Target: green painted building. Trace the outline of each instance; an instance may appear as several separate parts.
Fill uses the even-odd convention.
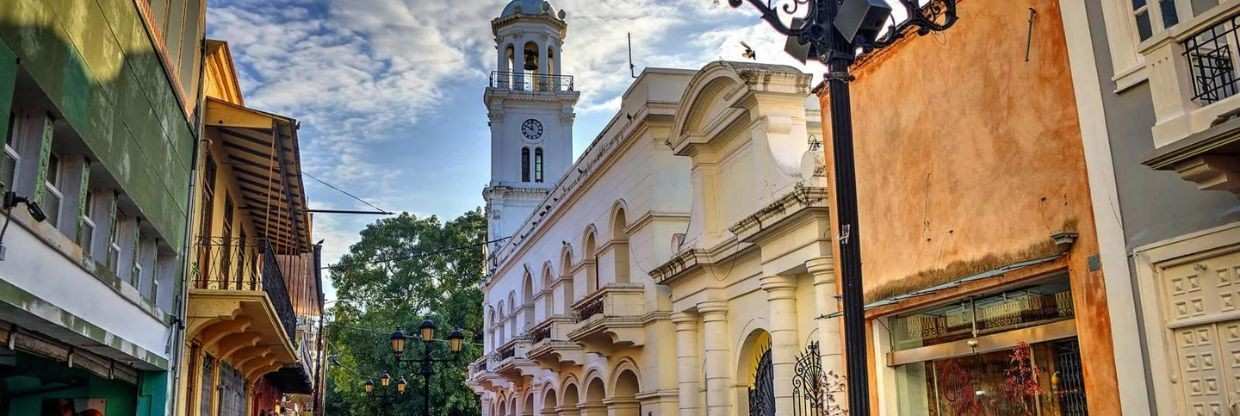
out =
[[[75,414],[162,415],[171,413],[183,309],[183,280],[194,149],[199,130],[198,113],[206,0],[4,0],[0,8],[0,138],[0,191],[6,195],[0,221],[0,327],[0,355],[0,415],[60,415],[71,406]]]

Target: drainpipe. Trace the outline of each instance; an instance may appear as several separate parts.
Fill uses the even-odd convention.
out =
[[[195,194],[199,171],[197,164],[200,143],[203,139],[205,104],[204,94],[205,76],[205,66],[207,45],[205,36],[200,39],[201,51],[199,66],[200,73],[195,100],[195,117],[192,128],[194,141],[191,152],[191,161],[190,182],[187,189],[187,215],[183,230],[182,255],[185,256],[181,262],[183,268],[180,278],[181,287],[179,310],[174,318],[172,352],[170,356],[172,379],[170,386],[169,402],[165,410],[170,415],[176,415],[179,404],[179,384],[181,380],[182,358],[185,339],[185,321],[187,317],[189,286],[188,275],[189,271],[188,264],[191,246],[192,221],[196,205]]]

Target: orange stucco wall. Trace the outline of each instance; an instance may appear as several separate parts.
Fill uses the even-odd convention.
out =
[[[1019,258],[1067,226],[1081,235],[1065,261],[1072,281],[1091,414],[1119,414],[1108,318],[1101,271],[1088,271],[1088,258],[1098,254],[1083,153],[1059,5],[1056,0],[961,0],[959,23],[948,31],[909,39],[855,65],[852,97],[863,266],[867,292],[957,262],[978,262],[989,256]],[[1028,62],[1025,57],[1030,7],[1036,10]],[[821,95],[825,129],[830,128],[826,91]]]

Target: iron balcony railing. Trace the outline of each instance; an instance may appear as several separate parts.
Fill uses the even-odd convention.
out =
[[[1183,42],[1184,55],[1188,63],[1193,91],[1193,100],[1204,106],[1227,98],[1240,92],[1240,81],[1236,73],[1236,49],[1240,47],[1240,36],[1237,32],[1240,27],[1240,14],[1221,21],[1191,36]]]
[[[514,342],[500,349],[497,354],[498,361],[502,361],[511,358],[515,357],[516,346]]]
[[[588,320],[594,316],[599,315],[604,313],[604,305],[605,295],[598,294],[592,299],[590,299],[578,305],[575,309],[577,321],[580,322]]]
[[[194,250],[196,261],[191,273],[193,287],[196,289],[265,292],[272,303],[288,337],[295,342],[296,335],[296,317],[282,272],[276,260],[275,253],[268,241],[251,239],[245,240],[208,237],[196,239]]]
[[[531,338],[531,344],[536,344],[542,341],[550,338],[552,330],[552,320],[547,320],[530,330]]]
[[[565,92],[574,90],[574,80],[572,75],[554,75],[493,71],[490,76],[490,87],[499,90],[521,91],[534,93],[539,92]]]

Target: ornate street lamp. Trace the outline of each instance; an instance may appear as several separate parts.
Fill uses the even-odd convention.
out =
[[[775,30],[789,37],[786,51],[803,62],[808,59],[820,61],[829,68],[825,78],[830,98],[831,129],[833,137],[834,176],[838,225],[843,292],[843,319],[845,330],[845,353],[847,357],[848,407],[851,415],[869,415],[869,402],[859,225],[858,220],[849,83],[852,79],[848,69],[859,53],[886,47],[913,30],[919,35],[946,30],[957,22],[956,0],[782,0],[778,6],[776,0],[728,0],[731,7],[740,7],[745,1],[753,6]],[[889,1],[900,4],[906,13],[904,20],[884,27],[892,11]],[[784,23],[784,17],[790,18],[791,24]]]
[[[423,402],[425,415],[431,415],[430,398],[430,382],[434,371],[433,364],[437,362],[457,362],[463,346],[464,336],[459,329],[455,329],[448,337],[446,341],[435,339],[436,324],[431,320],[425,320],[418,327],[417,339],[422,341],[422,357],[408,357],[404,355],[409,337],[398,328],[390,337],[390,347],[393,354],[397,369],[406,365],[419,367],[419,373],[424,377]],[[397,380],[396,388],[397,394],[403,396],[408,385],[403,375]],[[385,371],[380,378],[381,385],[386,389],[391,381],[391,375]],[[436,346],[440,343],[446,344],[448,354],[435,355]],[[368,381],[367,394],[373,393],[373,383]]]

